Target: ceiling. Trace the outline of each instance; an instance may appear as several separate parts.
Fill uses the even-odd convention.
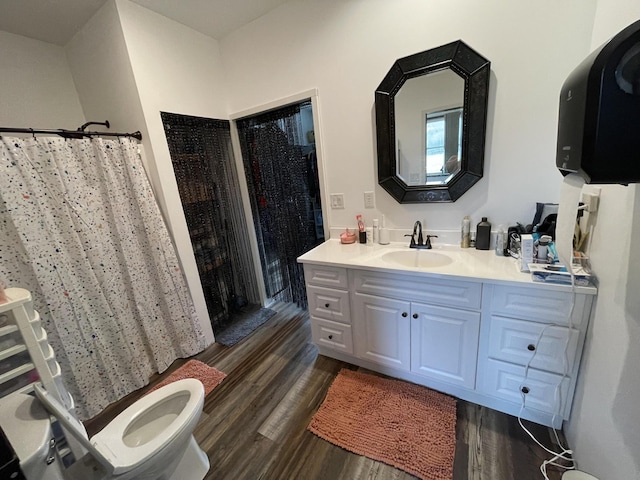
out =
[[[0,0],[0,30],[63,46],[67,44],[78,30],[98,11],[107,0]],[[220,39],[232,31],[260,17],[289,0],[131,0],[131,1],[213,38]]]

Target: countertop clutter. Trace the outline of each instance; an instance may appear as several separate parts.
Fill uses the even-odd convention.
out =
[[[479,250],[472,248],[461,248],[455,245],[434,244],[432,249],[428,250],[409,249],[406,243],[393,242],[388,245],[368,244],[341,244],[339,240],[329,240],[298,258],[299,263],[338,266],[352,269],[375,270],[393,273],[416,274],[453,279],[457,278],[469,281],[488,282],[496,284],[529,284],[533,286],[561,291],[571,291],[571,285],[544,284],[533,281],[530,273],[521,272],[519,263],[511,257],[498,256],[491,250]],[[576,286],[576,293],[596,295],[597,289],[592,286]]]

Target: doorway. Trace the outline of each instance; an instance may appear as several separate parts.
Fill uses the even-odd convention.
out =
[[[246,234],[246,219],[239,190],[239,181],[232,149],[229,121],[161,112],[162,119],[183,209],[213,331],[216,336],[236,320],[247,307],[260,302],[258,285],[249,241]]]
[[[266,293],[269,300],[291,302],[306,308],[307,302],[302,266],[297,263],[297,257],[325,241],[324,230],[313,111],[311,99],[306,99],[295,103],[237,119],[236,123],[257,241]]]

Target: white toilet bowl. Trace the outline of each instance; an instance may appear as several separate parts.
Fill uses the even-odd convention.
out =
[[[90,452],[66,470],[64,476],[69,479],[81,478],[85,479],[190,480],[202,480],[209,468],[208,458],[199,447],[192,434],[200,417],[204,401],[204,388],[201,382],[195,379],[184,379],[169,384],[149,394],[136,402],[122,412],[103,429],[89,440],[81,423],[39,385],[35,386],[36,395],[52,415]]]

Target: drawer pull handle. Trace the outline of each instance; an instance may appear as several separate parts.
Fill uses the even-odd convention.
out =
[[[407,317],[408,313],[407,312],[403,312],[402,315],[402,317]]]
[[[330,340],[332,340],[333,336],[334,335],[329,335],[328,338]]]
[[[420,316],[416,313],[414,313],[413,316],[414,319],[416,319]]]
[[[522,393],[527,394],[531,391],[530,390],[528,387],[524,386],[521,389]]]
[[[527,347],[528,350],[530,351],[534,351],[536,349],[535,345],[531,344],[530,343]]]
[[[325,305],[325,308],[329,308],[330,306],[329,302],[328,304],[327,302]]]

